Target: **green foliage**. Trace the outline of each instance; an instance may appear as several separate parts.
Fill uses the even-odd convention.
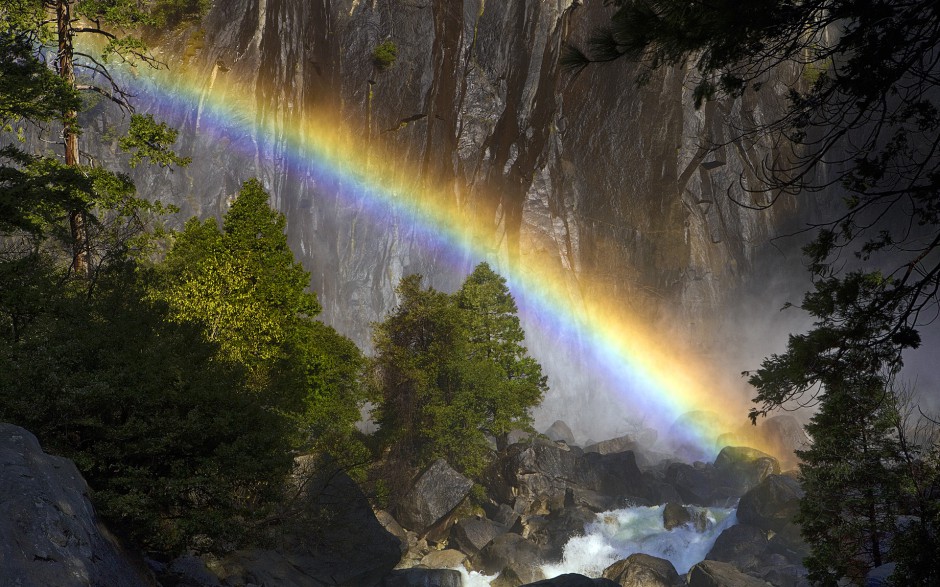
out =
[[[11,124],[20,119],[38,122],[56,119],[62,112],[80,107],[80,99],[75,89],[65,82],[36,57],[28,37],[11,30],[0,29],[0,126],[12,130]]]
[[[373,372],[380,402],[375,414],[391,461],[413,467],[424,466],[436,458],[442,458],[469,475],[479,475],[487,463],[489,451],[486,435],[501,437],[512,429],[527,427],[530,421],[528,410],[540,401],[547,386],[539,365],[527,356],[514,302],[505,285],[505,281],[484,263],[478,266],[459,291],[452,296],[421,286],[422,276],[413,275],[403,278],[397,290],[399,304],[383,323],[375,325]]]
[[[170,145],[177,141],[178,131],[170,128],[164,123],[157,123],[151,115],[132,115],[128,133],[118,141],[120,148],[126,152],[133,152],[129,163],[133,169],[145,158],[149,158],[151,162],[166,167],[171,165],[186,166],[191,162],[191,158],[184,158],[177,155],[170,149]]]
[[[171,321],[198,324],[206,340],[216,343],[225,359],[243,366],[260,400],[290,417],[295,429],[295,444],[303,449],[329,453],[343,465],[358,466],[365,462],[367,452],[354,428],[367,395],[361,379],[365,361],[356,345],[329,327],[313,319],[321,310],[315,294],[307,291],[310,276],[295,259],[287,244],[285,216],[269,208],[268,195],[257,180],[248,180],[224,217],[221,230],[215,220],[189,220],[159,269],[162,279],[151,295],[167,304]]]
[[[489,370],[482,378],[487,382],[479,394],[480,405],[485,415],[484,425],[486,432],[498,438],[513,429],[530,424],[526,409],[538,404],[547,390],[547,381],[541,372],[541,366],[529,356],[523,344],[525,336],[518,317],[515,302],[507,288],[505,279],[494,272],[487,263],[480,263],[455,295],[457,305],[463,312],[468,339],[468,359],[474,363],[481,374]]]
[[[393,65],[397,58],[397,47],[393,41],[389,40],[385,40],[373,49],[372,54],[372,59],[375,66],[380,70],[387,70]]]
[[[224,219],[223,230],[219,229],[213,218],[202,223],[194,219],[188,222],[166,259],[166,284],[154,294],[168,303],[172,318],[179,322],[197,322],[203,325],[208,340],[216,342],[229,359],[243,364],[260,375],[284,354],[289,337],[299,324],[319,313],[320,307],[314,294],[305,291],[309,283],[309,274],[296,262],[287,244],[285,217],[268,207],[268,195],[256,179],[246,182]]]
[[[30,275],[21,275],[21,283],[29,281],[36,293],[18,291],[17,302],[31,304],[30,319],[14,338],[6,338],[0,354],[0,419],[25,426],[37,434],[47,450],[74,459],[94,491],[96,508],[113,526],[143,547],[178,552],[207,540],[215,550],[249,542],[253,525],[271,508],[280,489],[280,481],[291,467],[286,420],[257,403],[237,366],[216,360],[217,350],[190,325],[176,325],[166,320],[165,310],[145,300],[147,272],[135,272],[132,265],[113,266],[99,276],[93,297],[55,275],[62,269],[40,258],[31,258]],[[6,316],[18,307],[2,298]],[[0,267],[7,271],[16,268],[5,262]]]

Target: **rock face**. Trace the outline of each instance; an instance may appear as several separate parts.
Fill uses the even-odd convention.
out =
[[[724,195],[727,186],[738,201],[763,205],[770,195],[754,191],[760,162],[780,155],[769,140],[735,141],[727,129],[771,116],[784,104],[787,79],[775,79],[737,101],[715,102],[695,111],[685,79],[694,74],[679,66],[653,71],[644,87],[633,86],[639,67],[626,61],[587,69],[577,76],[561,72],[557,60],[565,42],[580,43],[610,16],[603,3],[568,0],[455,1],[351,0],[233,0],[215,3],[202,24],[163,40],[158,52],[173,72],[137,105],[181,130],[180,154],[194,158],[185,171],[131,169],[143,193],[172,200],[187,215],[220,216],[243,180],[256,175],[273,191],[277,207],[288,215],[289,243],[310,271],[328,322],[368,347],[370,323],[381,319],[394,303],[394,288],[405,273],[422,272],[438,290],[454,290],[475,260],[462,267],[444,266],[433,241],[400,210],[374,208],[343,175],[309,166],[297,149],[353,143],[363,160],[351,163],[368,172],[370,153],[391,153],[402,173],[386,182],[417,193],[426,185],[448,186],[436,196],[456,204],[463,221],[490,228],[493,256],[523,261],[537,257],[570,292],[573,307],[602,294],[629,301],[631,313],[654,322],[675,311],[680,336],[708,348],[715,335],[711,319],[760,262],[763,243],[792,215],[793,205],[782,202],[765,212],[734,205]],[[321,146],[316,133],[295,138],[306,117],[314,117],[340,133]],[[372,50],[386,39],[396,44],[397,60],[384,71],[373,63]],[[571,414],[574,428],[596,429],[610,423],[588,414]],[[567,360],[547,365],[550,378],[579,362],[577,350]],[[106,163],[120,160],[111,144],[101,144],[93,156]],[[596,392],[588,382],[567,392],[588,403]],[[220,115],[211,106],[223,97],[237,107]],[[532,340],[530,350],[547,353],[554,341]],[[707,144],[725,145],[708,153]]]
[[[71,460],[44,454],[34,435],[20,427],[0,423],[0,548],[0,585],[42,587],[59,587],[69,585],[97,585],[150,586],[155,584],[149,574],[135,565],[99,522],[88,498],[89,488]]]
[[[398,505],[396,512],[396,519],[407,528],[419,533],[423,532],[439,521],[461,503],[473,485],[472,481],[457,472],[444,461],[439,459],[430,465],[419,477],[409,492]]]

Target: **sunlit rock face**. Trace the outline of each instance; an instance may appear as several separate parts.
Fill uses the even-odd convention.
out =
[[[388,144],[416,188],[429,184],[450,186],[435,196],[454,203],[468,220],[491,226],[493,238],[486,244],[493,259],[549,259],[554,269],[539,276],[566,282],[574,308],[598,291],[622,299],[623,311],[663,324],[664,334],[707,348],[714,345],[714,316],[748,278],[768,239],[794,211],[786,202],[764,213],[732,204],[725,191],[751,206],[769,202],[769,194],[747,192],[758,187],[754,173],[765,159],[781,156],[761,136],[734,140],[734,128],[770,118],[781,107],[788,80],[769,80],[759,94],[693,108],[690,90],[694,77],[686,67],[668,67],[651,73],[640,88],[633,83],[643,70],[626,62],[591,66],[576,76],[559,68],[558,58],[565,42],[582,43],[592,28],[605,23],[610,13],[600,0],[454,0],[230,0],[216,3],[201,25],[160,40],[159,54],[182,79],[199,79],[199,91],[181,112],[143,94],[138,103],[182,130],[181,153],[194,157],[190,168],[174,172],[137,171],[142,191],[154,195],[170,190],[183,215],[220,216],[244,179],[259,175],[288,219],[290,243],[311,273],[327,321],[368,348],[371,325],[394,305],[394,288],[402,275],[419,271],[437,288],[451,292],[480,258],[454,258],[434,246],[402,216],[368,209],[349,186],[312,171],[293,156],[287,134],[308,112],[332,116],[356,145]],[[237,136],[214,134],[205,109],[224,82],[252,116]],[[386,39],[396,44],[397,60],[385,71],[373,64],[372,50]],[[559,342],[533,339],[529,347],[544,358]],[[705,147],[724,142],[715,152]]]

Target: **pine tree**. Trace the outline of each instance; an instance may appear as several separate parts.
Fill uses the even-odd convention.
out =
[[[478,265],[455,295],[457,304],[465,316],[469,347],[468,358],[481,370],[490,369],[495,370],[482,391],[486,395],[478,405],[485,413],[484,429],[502,442],[509,431],[530,424],[530,419],[527,410],[540,402],[547,389],[547,378],[541,374],[541,365],[527,354],[524,344],[525,335],[519,320],[517,307],[504,278],[496,273],[485,262]]]
[[[530,421],[528,410],[539,402],[546,388],[546,381],[537,362],[527,356],[515,303],[502,278],[484,263],[478,267],[454,296],[423,287],[421,276],[414,275],[403,278],[398,288],[399,304],[382,323],[376,325],[373,338],[376,354],[372,365],[377,394],[381,399],[376,413],[384,443],[389,449],[389,460],[413,467],[423,466],[435,458],[442,458],[471,476],[481,473],[489,458],[487,436],[503,437],[512,429],[526,427]]]
[[[201,222],[194,218],[188,222],[165,260],[166,284],[154,294],[169,303],[172,317],[179,322],[193,321],[203,324],[207,339],[218,344],[229,359],[243,364],[262,381],[274,363],[285,356],[288,341],[299,324],[318,315],[320,307],[315,294],[307,291],[310,276],[295,259],[287,244],[285,216],[269,208],[267,193],[256,179],[246,182],[224,218],[221,231],[214,218]]]

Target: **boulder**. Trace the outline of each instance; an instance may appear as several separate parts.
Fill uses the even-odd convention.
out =
[[[538,546],[515,533],[508,533],[497,537],[478,554],[470,558],[472,567],[487,575],[508,574],[506,570],[523,582],[533,582],[545,578],[539,566],[546,560],[543,550]]]
[[[768,476],[774,474],[780,474],[781,470],[777,459],[756,449],[745,447],[726,446],[721,450],[714,463],[714,469],[720,485],[729,488],[739,496],[756,486]]]
[[[552,560],[561,559],[565,545],[571,537],[583,535],[586,525],[596,521],[597,515],[589,509],[577,506],[572,506],[551,512],[548,516],[539,516],[528,519],[523,536],[541,548],[543,556]]]
[[[414,532],[410,535],[394,518],[390,513],[385,510],[376,510],[375,513],[376,518],[385,530],[397,538],[400,543],[400,549],[403,555],[413,545],[415,537]]]
[[[622,507],[622,499],[599,493],[598,492],[576,486],[570,486],[566,488],[564,507],[583,507],[598,513]]]
[[[560,420],[556,420],[544,433],[550,439],[557,442],[564,442],[570,446],[574,446],[576,445],[573,433],[568,425],[564,422]]]
[[[770,587],[770,584],[762,580],[745,574],[735,568],[731,564],[717,561],[705,560],[692,567],[688,574],[688,587]]]
[[[701,506],[712,506],[712,499],[716,492],[716,482],[713,468],[705,465],[695,466],[679,462],[674,462],[667,465],[663,481],[673,486],[680,497],[683,503]]]
[[[603,578],[595,579],[589,578],[583,575],[571,573],[562,575],[549,579],[542,580],[532,583],[526,584],[522,587],[619,587],[615,582]]]
[[[799,503],[804,494],[799,482],[789,476],[777,475],[770,475],[742,496],[737,508],[737,517],[739,522],[755,526],[764,530],[779,532],[784,531],[786,527],[794,524],[794,520],[799,511]]]
[[[474,517],[459,520],[451,530],[452,541],[461,551],[470,555],[478,553],[497,536],[508,532],[508,528],[486,518]]]
[[[611,565],[604,570],[603,577],[612,581],[620,587],[678,587],[685,584],[670,561],[645,554],[634,554]]]
[[[451,468],[444,460],[437,459],[425,471],[421,473],[415,483],[396,508],[395,517],[403,526],[419,533],[424,532],[442,519],[460,504],[468,494],[473,485],[472,481]]]
[[[453,569],[463,565],[467,558],[467,554],[455,549],[446,549],[442,550],[433,550],[423,557],[420,561],[420,566],[428,568],[432,568]]]
[[[788,562],[783,562],[785,563],[772,565],[765,568],[756,573],[763,579],[776,587],[812,587],[808,577],[808,570],[801,564],[792,564]]]
[[[663,511],[663,524],[665,529],[669,531],[675,528],[691,522],[692,516],[688,509],[677,503],[672,502],[665,504]]]
[[[462,587],[462,577],[458,571],[447,569],[434,569],[413,568],[392,571],[382,580],[381,587]]]
[[[39,587],[59,587],[67,585],[95,585],[152,586],[155,582],[142,561],[138,562],[128,555],[100,522],[88,497],[90,489],[72,461],[44,453],[34,435],[23,428],[9,424],[0,424],[0,537],[0,585]]]
[[[637,464],[635,454],[631,451],[604,454],[596,453],[585,453],[580,463],[576,484],[599,493],[617,497],[630,496],[644,496],[648,491],[643,476]]]
[[[362,587],[376,585],[401,559],[401,542],[380,524],[358,485],[341,470],[330,467],[328,463],[321,462],[298,474],[306,478],[302,486],[306,489],[297,500],[295,508],[285,520],[278,550],[242,550],[231,554],[220,562],[220,576],[235,584],[279,585],[285,587],[326,584],[355,585]]]
[[[745,571],[756,570],[764,566],[762,559],[768,548],[768,540],[765,532],[753,526],[738,524],[725,529],[717,538],[712,548],[706,556],[706,560],[713,560],[730,563],[740,570]]]

